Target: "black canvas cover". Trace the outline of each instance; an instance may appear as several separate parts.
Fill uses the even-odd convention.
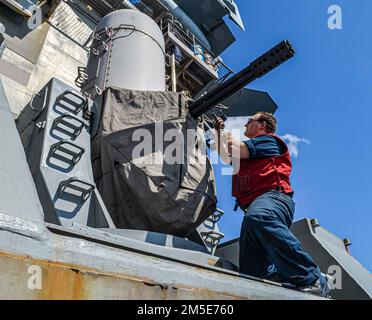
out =
[[[137,91],[109,88],[105,93],[98,133],[92,143],[92,157],[93,169],[96,185],[117,228],[146,230],[182,236],[187,236],[216,210],[216,193],[214,176],[211,163],[205,152],[205,144],[203,132],[188,114],[185,97],[182,93]]]

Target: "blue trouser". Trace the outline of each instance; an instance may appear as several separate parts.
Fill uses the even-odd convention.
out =
[[[310,255],[304,252],[299,241],[289,229],[292,223],[295,205],[291,197],[282,193],[275,191],[269,191],[254,200],[245,211],[245,216],[242,224],[240,240],[240,272],[246,274],[256,277],[268,279],[297,287],[313,285],[320,276],[320,270],[313,260]]]

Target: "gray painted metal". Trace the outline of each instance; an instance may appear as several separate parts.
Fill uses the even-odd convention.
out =
[[[26,159],[16,127],[3,89],[1,75],[0,78],[0,128],[3,137],[0,141],[0,214],[3,215],[0,224],[0,228],[5,225],[9,227],[20,218],[26,218],[31,221],[40,219],[43,214],[41,205],[37,193]],[[27,231],[30,225],[26,222],[19,230]]]
[[[291,230],[300,241],[304,250],[309,253],[320,268],[323,273],[334,274],[336,281],[336,290],[331,291],[331,297],[336,300],[343,299],[359,299],[372,299],[372,280],[368,271],[354,258],[347,252],[343,241],[329,231],[318,225],[316,226],[312,224],[310,219],[304,219],[293,223]],[[216,256],[229,260],[237,266],[239,266],[239,239],[235,239],[220,245],[216,251]],[[341,270],[341,284],[337,282],[338,274],[333,272],[338,268]],[[339,284],[341,288],[337,287]]]
[[[22,112],[17,120],[17,127],[20,132],[23,143],[26,150],[27,158],[42,202],[46,217],[46,221],[66,226],[70,226],[74,223],[96,227],[114,227],[110,217],[94,184],[90,155],[90,142],[89,125],[82,117],[87,101],[75,90],[57,79],[52,79],[38,94],[33,96],[31,101]]]
[[[1,74],[11,79],[24,86],[27,86],[29,80],[31,76],[31,74],[21,69],[12,63],[2,60],[0,60],[0,69]],[[1,54],[3,49],[0,46],[0,57],[1,59]],[[5,50],[5,45],[4,48]]]
[[[90,142],[89,125],[82,117],[86,102],[85,98],[64,83],[56,79],[52,79],[31,101],[23,111],[17,120],[17,126],[21,136],[34,179],[36,183],[46,216],[46,221],[70,227],[75,224],[100,228],[115,227],[94,184],[90,156]],[[219,232],[216,222],[220,215],[216,213],[198,228],[202,246],[184,239],[168,236],[178,248],[190,249],[213,253],[218,241],[224,235]],[[131,236],[140,237],[142,241],[149,240],[158,244],[167,246],[168,241],[164,242],[164,235],[153,233],[143,233],[126,230],[114,230],[104,229],[108,232],[119,234],[127,234]],[[82,199],[85,195],[87,199]]]
[[[32,15],[33,11],[33,8],[37,6],[36,5],[38,2],[38,0],[0,0],[0,2],[4,3],[5,5],[19,13],[28,17]]]
[[[241,277],[237,274],[221,272],[215,272],[212,268],[206,269],[153,256],[116,248],[111,248],[106,245],[93,243],[87,240],[52,234],[49,230],[45,232],[35,231],[32,238],[27,238],[21,235],[8,231],[0,231],[1,247],[5,252],[23,254],[38,259],[53,261],[70,264],[75,272],[84,271],[83,266],[94,269],[97,278],[102,278],[102,272],[115,274],[122,278],[132,278],[144,284],[142,288],[130,287],[125,289],[121,286],[120,290],[139,290],[142,295],[138,295],[140,299],[148,299],[152,296],[146,296],[145,285],[157,285],[164,288],[187,289],[191,292],[190,298],[202,291],[213,293],[215,297],[251,299],[302,299],[309,300],[318,298],[310,295],[300,293],[267,283],[260,282]],[[99,290],[96,285],[90,290],[94,292],[96,297],[107,298],[117,298],[119,293],[113,282],[109,282],[104,286],[110,290]],[[11,286],[12,291],[1,292],[1,298],[18,295],[23,297],[25,290],[24,286],[25,282],[21,282],[19,286]],[[8,283],[13,270],[2,266],[1,283]],[[116,294],[110,295],[111,288]],[[26,267],[23,274],[27,274]],[[177,297],[170,295],[170,299]]]
[[[185,263],[185,250],[166,248],[128,238],[118,237],[90,228],[75,225],[64,231],[68,236],[59,235],[47,230],[43,220],[43,215],[21,145],[0,83],[1,112],[0,125],[3,133],[8,138],[0,140],[1,159],[0,163],[4,166],[0,172],[1,178],[0,225],[0,234],[1,252],[6,252],[30,256],[36,259],[40,259],[66,263],[94,268],[102,272],[108,272],[117,273],[133,277],[139,277],[165,286],[178,287],[186,286],[198,290],[207,290],[216,294],[230,295],[236,297],[258,299],[313,299],[308,295],[300,294],[275,286],[248,279],[240,278],[238,274],[209,265],[211,259],[218,260],[206,254],[194,252],[194,257]],[[12,296],[24,296],[24,285],[5,287],[11,288],[12,292],[2,291],[0,297],[5,298]],[[13,271],[5,266],[2,270],[2,284],[6,283]],[[197,268],[201,263],[206,269]],[[100,238],[101,244],[93,241]],[[231,286],[232,281],[236,282],[236,286]],[[53,226],[55,229],[64,227]]]
[[[238,269],[239,267],[239,238],[238,238],[220,244],[217,248],[215,254],[218,257],[220,257],[228,260],[234,264]]]
[[[52,14],[48,20],[48,23],[72,40],[87,50],[91,42],[92,38],[93,31],[96,25],[96,22],[91,20],[92,19],[87,18],[87,12],[78,10],[73,6],[78,6],[82,2],[66,2],[62,1],[57,7]],[[87,4],[84,3],[86,8]]]
[[[276,103],[269,94],[269,93],[261,91],[243,88],[220,104],[227,108],[221,109],[227,117],[236,117],[251,116],[260,111],[275,113],[278,107]],[[212,82],[203,88],[198,94],[195,99],[197,99],[206,93],[209,92],[218,86],[219,80]]]
[[[165,247],[183,249],[202,252],[203,253],[209,253],[205,247],[198,244],[192,241],[179,237],[171,235],[154,232],[138,230],[126,229],[114,229],[98,229],[111,234],[122,236],[133,239],[156,245]]]
[[[196,23],[206,26],[211,29],[217,24],[217,20],[220,24],[223,17],[228,14],[230,19],[235,23],[242,29],[245,30],[243,22],[240,15],[238,7],[233,0],[205,0],[201,3],[197,0],[175,0],[176,3],[188,14],[193,18]],[[200,17],[204,14],[204,20]],[[207,18],[205,19],[205,14],[207,14]]]
[[[2,132],[7,138],[0,141],[1,159],[0,163],[5,166],[0,171],[1,185],[1,195],[6,201],[0,201],[0,233],[1,253],[11,253],[43,260],[74,265],[74,270],[82,270],[87,267],[94,268],[97,272],[118,274],[122,277],[129,277],[140,279],[146,283],[155,283],[163,287],[180,288],[191,288],[197,292],[202,291],[213,293],[215,297],[235,297],[251,299],[314,299],[315,297],[285,289],[272,284],[242,277],[237,273],[216,266],[219,259],[204,253],[160,246],[132,239],[128,237],[118,236],[95,229],[74,224],[70,228],[54,225],[46,228],[43,215],[31,177],[27,167],[21,144],[4,97],[4,93],[0,89],[1,109],[0,125]],[[1,293],[2,299],[15,296],[21,297],[25,295],[24,283],[20,281],[18,286],[7,282],[14,275],[10,265],[2,265],[1,282],[4,289]],[[109,297],[103,292],[97,291],[97,287],[93,287],[94,296],[104,298]],[[120,297],[119,293],[113,289],[114,297]],[[112,284],[106,282],[105,286],[111,288]],[[144,299],[151,297],[140,296]]]
[[[312,256],[323,272],[327,272],[334,273],[338,267],[341,269],[342,275],[341,290],[335,290],[331,298],[338,299],[372,299],[372,281],[371,276],[367,270],[353,257],[347,252],[343,240],[339,238],[324,228],[316,224],[312,224],[310,219],[305,219],[295,223],[291,229],[301,242],[304,249]],[[336,271],[335,277],[339,276]]]
[[[4,24],[5,30],[4,36],[7,48],[13,51],[27,60],[35,64],[36,64],[39,58],[45,39],[47,35],[49,26],[47,25],[42,25],[38,28],[34,29],[30,29],[27,23],[27,19],[23,19],[7,8],[0,11],[0,23]]]
[[[237,5],[234,0],[222,0],[223,2],[226,6],[229,11],[229,15],[230,19],[234,22],[244,31],[245,31],[244,23],[243,22]],[[220,2],[222,1],[220,0],[219,0]]]
[[[219,221],[224,212],[218,209],[217,211],[203,222],[192,234],[188,236],[189,239],[203,245],[207,249],[210,254],[214,255],[217,247],[224,235],[220,230],[217,222]]]
[[[4,38],[5,28],[3,24],[1,22],[0,25],[0,60],[5,49],[5,45]]]
[[[165,57],[164,53],[165,47],[163,35],[156,23],[148,16],[138,11],[132,10],[124,9],[115,11],[107,15],[100,21],[95,30],[95,39],[92,45],[87,68],[88,78],[83,90],[88,93],[94,98],[102,93],[106,88],[111,87],[139,90],[160,91],[165,91]]]
[[[194,34],[197,39],[209,50],[211,50],[212,49],[210,44],[207,38],[203,32],[199,27],[188,14],[186,14],[183,10],[175,1],[171,0],[157,0],[168,9],[171,14],[177,18],[181,24],[193,34]]]
[[[244,88],[238,92],[221,103],[229,108],[225,113],[227,117],[251,116],[260,111],[263,111],[273,113],[277,110],[278,106],[268,93],[250,89]]]
[[[70,227],[59,226],[51,224],[47,224],[49,230],[60,235],[72,237],[78,239],[82,239],[89,240],[95,243],[103,244],[129,251],[140,252],[143,254],[154,256],[191,265],[219,270],[214,266],[220,264],[219,259],[208,254],[203,248],[184,239],[163,234],[151,232],[132,230],[107,228],[99,229],[83,226],[75,223]],[[228,270],[219,271],[229,273]]]
[[[236,40],[223,18],[227,15],[231,13],[230,8],[227,7],[224,1],[220,0],[204,0],[201,2],[198,0],[176,0],[180,10],[181,8],[185,13],[197,26],[206,37],[208,42],[211,45],[207,48],[212,51],[215,55],[219,55],[231,45]],[[195,34],[198,38],[200,37],[196,34]]]
[[[100,272],[110,272],[142,279],[145,286],[149,282],[172,288],[190,288],[196,292],[206,290],[222,296],[256,299],[314,299],[314,297],[285,289],[279,286],[247,278],[231,271],[217,267],[218,259],[208,254],[160,246],[132,239],[128,236],[118,236],[74,223],[66,223],[69,227],[53,225],[47,229],[44,220],[44,215],[19,137],[17,133],[2,86],[0,77],[0,130],[6,138],[0,141],[0,253],[8,252],[34,258],[75,265],[74,272],[82,266],[96,269]],[[18,52],[23,50],[24,56],[31,61],[37,61],[38,51],[31,49],[32,42],[42,43],[46,37],[44,31],[35,37],[35,41],[26,33],[16,36],[18,28],[6,28],[12,34],[18,43],[11,44]],[[34,142],[45,152],[55,143],[47,137],[44,142],[41,136],[51,131],[55,119],[62,114],[44,114],[35,123],[40,135]],[[0,287],[6,291],[0,291],[0,297],[24,296],[26,281],[15,287],[10,285],[4,288],[3,283],[14,284],[12,270],[1,265]],[[41,168],[40,182],[44,178],[51,181],[50,190],[57,185],[51,169]],[[44,105],[44,92],[38,98],[34,97],[32,104],[36,108]],[[105,298],[105,290],[99,291],[96,286],[94,291],[97,297]],[[118,294],[117,282],[108,287]],[[45,188],[39,195],[46,198],[49,191]],[[83,173],[89,171],[89,168],[82,168]],[[59,89],[64,88],[64,84],[59,83]],[[72,116],[81,119],[81,114]],[[84,154],[88,154],[90,150],[86,149]],[[76,221],[85,223],[85,219]],[[24,273],[27,278],[26,268]],[[38,162],[40,166],[41,156]],[[28,37],[26,42],[24,36]]]

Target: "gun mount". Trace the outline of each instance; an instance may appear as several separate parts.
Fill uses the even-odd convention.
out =
[[[239,25],[239,13],[233,0],[129,0],[125,1],[109,0],[0,0],[0,31],[4,36],[4,44],[0,35],[0,129],[5,139],[0,139],[0,222],[0,284],[0,299],[218,299],[313,299],[317,297],[284,288],[280,285],[238,273],[236,243],[219,243],[223,236],[217,227],[223,212],[217,210],[185,238],[185,233],[175,235],[166,229],[160,233],[122,225],[113,208],[130,222],[143,221],[137,214],[127,215],[129,209],[144,207],[155,214],[153,221],[159,223],[160,212],[156,207],[175,191],[171,184],[184,190],[176,198],[185,202],[179,213],[188,210],[195,221],[195,197],[198,191],[203,204],[206,190],[213,195],[214,179],[196,168],[194,164],[168,165],[155,171],[147,191],[141,185],[139,177],[145,178],[149,167],[145,159],[161,159],[159,150],[132,159],[128,157],[134,147],[130,134],[140,125],[151,131],[156,123],[166,120],[166,125],[187,133],[188,125],[201,130],[187,113],[188,109],[181,91],[187,91],[203,110],[193,109],[198,114],[229,95],[235,107],[225,111],[228,116],[237,116],[248,109],[250,115],[257,107],[274,112],[277,106],[266,93],[239,88],[268,72],[292,56],[294,52],[286,47],[276,55],[257,59],[257,70],[252,64],[245,74],[228,79],[233,73],[217,56],[235,40],[223,18],[229,11]],[[328,232],[306,220],[297,230],[325,273],[329,265],[340,265],[343,272],[343,287],[335,298],[372,298],[370,276],[344,248],[344,243],[330,236]],[[139,15],[134,13],[136,29],[129,27],[133,24],[127,17],[127,33],[121,28],[132,52],[131,58],[121,39],[111,38],[110,27],[121,27],[116,23],[108,24],[95,39],[97,47],[92,44],[97,23],[109,13],[122,8],[137,9],[151,17],[159,26],[165,41],[161,48],[151,39],[139,39],[147,29],[141,27]],[[92,51],[93,67],[88,73],[94,83],[99,75],[97,86],[100,93],[95,101],[75,89],[74,83],[77,66],[87,66],[87,51]],[[30,30],[22,12],[10,4],[45,3],[49,11],[40,27]],[[113,117],[103,128],[110,128],[115,121],[121,126],[92,143],[93,121],[99,121],[94,105],[116,107],[104,113]],[[129,206],[120,195],[113,195],[103,184],[110,181],[110,173],[106,168],[126,176],[135,173],[129,183],[117,189],[133,201],[137,197],[138,206]],[[41,290],[24,290],[30,275],[26,270],[40,266],[43,280]],[[147,73],[151,73],[151,84],[162,85],[161,92],[152,92],[134,83]],[[135,67],[131,82],[124,83],[112,76],[125,74],[117,67],[126,62],[125,76],[130,78],[129,67]],[[194,97],[210,82],[223,84],[216,90],[210,89],[199,100]],[[198,28],[207,36],[211,49],[205,48],[197,36]],[[104,157],[105,170],[100,170],[100,157],[91,157],[91,150],[98,155],[112,155],[113,161]],[[148,54],[159,57],[160,63],[149,66],[147,61],[140,60]],[[197,26],[183,26],[185,14],[193,20]],[[183,10],[168,10],[161,3],[176,4]],[[81,68],[79,85],[90,79]],[[210,11],[200,10],[200,3],[211,3]],[[110,68],[105,75],[96,73],[99,66]],[[167,215],[183,222],[173,209]],[[155,24],[149,22],[149,36],[155,32]],[[193,178],[199,171],[203,185]],[[111,203],[104,199],[108,193],[115,200]],[[15,125],[13,119],[26,107]],[[106,84],[124,86],[113,90]],[[114,50],[125,54],[120,60]],[[126,192],[132,186],[137,188],[136,192]],[[134,86],[134,90],[128,90],[127,83]],[[85,117],[87,110],[91,115],[90,120]],[[148,45],[154,45],[155,50],[148,50]],[[119,134],[126,131],[128,139]],[[210,207],[215,205],[211,196]]]
[[[294,56],[295,52],[292,46],[288,40],[284,40],[264,54],[252,62],[244,69],[215,88],[208,92],[192,103],[190,104],[189,109],[191,115],[196,119],[218,104],[228,98],[248,84],[268,73]]]

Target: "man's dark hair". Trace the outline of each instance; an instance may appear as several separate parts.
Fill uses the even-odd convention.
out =
[[[266,122],[266,131],[270,133],[275,133],[277,128],[277,123],[276,119],[272,113],[264,112],[258,112],[257,114],[261,115],[260,116],[258,119],[259,122]]]

